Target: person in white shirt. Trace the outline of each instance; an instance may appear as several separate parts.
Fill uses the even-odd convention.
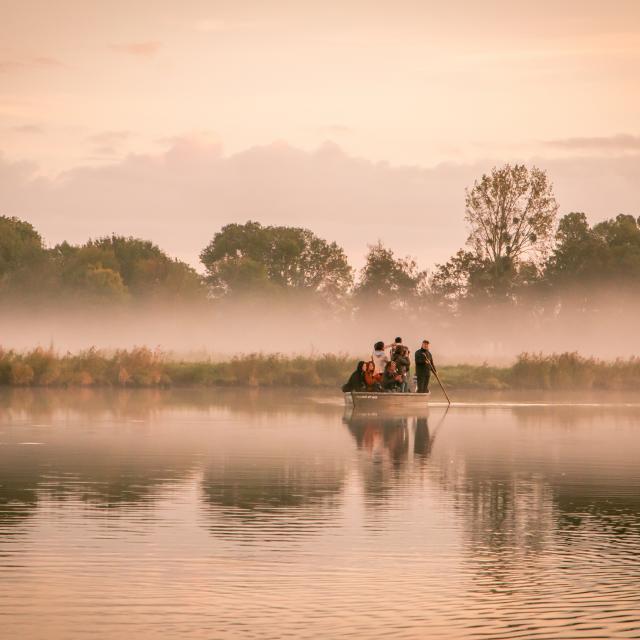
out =
[[[390,356],[386,353],[386,349],[394,345],[386,345],[381,341],[377,341],[374,346],[374,350],[372,354],[372,360],[374,364],[375,368],[375,374],[380,374],[384,373],[386,365],[390,360]]]

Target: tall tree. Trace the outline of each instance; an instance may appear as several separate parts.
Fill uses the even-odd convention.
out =
[[[559,290],[579,290],[589,289],[593,292],[604,287],[619,287],[640,286],[640,220],[630,215],[621,214],[612,219],[607,220],[590,227],[584,213],[573,212],[564,216],[560,221],[556,238],[557,244],[547,263],[544,276],[546,284]]]
[[[306,229],[280,226],[263,226],[257,222],[250,221],[244,224],[230,224],[223,227],[201,253],[201,260],[206,269],[208,281],[215,296],[272,291],[291,291],[317,294],[327,300],[335,302],[346,294],[352,283],[352,270],[342,249],[334,242],[330,243]]]
[[[40,235],[31,224],[14,217],[0,216],[0,291],[22,296],[32,294],[41,293],[48,288],[55,274],[50,263],[49,255],[44,245]]]
[[[486,270],[485,260],[478,259],[474,253],[461,249],[445,263],[436,265],[435,270],[429,279],[429,288],[436,302],[452,311],[456,311],[461,300],[473,298],[476,286],[474,286],[482,272]]]
[[[370,246],[366,258],[366,262],[360,273],[359,281],[355,290],[355,295],[361,304],[374,303],[382,301],[390,308],[407,308],[425,293],[426,283],[426,272],[419,269],[415,260],[409,257],[400,258],[395,256],[392,250],[384,247],[380,241],[375,245]]]
[[[109,254],[113,254],[117,264],[117,269],[123,281],[133,296],[140,298],[177,299],[196,299],[204,296],[204,288],[200,277],[194,269],[185,263],[171,258],[162,250],[152,242],[136,238],[112,235],[89,243]]]
[[[85,295],[93,299],[118,301],[128,299],[146,301],[165,301],[169,300],[192,301],[205,298],[205,290],[200,277],[191,266],[167,256],[159,247],[148,241],[114,235],[87,242],[79,247],[63,243],[53,248],[61,270],[62,283],[67,292],[81,298]]]
[[[466,194],[465,217],[471,228],[468,243],[478,260],[485,261],[494,281],[491,287],[494,294],[506,294],[515,280],[521,265],[541,265],[551,248],[558,207],[551,184],[545,172],[534,167],[530,169],[523,165],[506,165],[499,169],[494,168],[490,174],[483,175]]]

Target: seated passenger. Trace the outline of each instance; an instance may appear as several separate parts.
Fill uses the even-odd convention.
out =
[[[351,375],[347,383],[342,386],[342,391],[346,393],[353,391],[364,391],[366,387],[364,377],[364,369],[365,361],[359,361],[357,365],[356,369]]]
[[[365,386],[368,391],[382,391],[381,380],[382,376],[375,373],[375,367],[374,362],[370,361],[365,364],[364,375]]]
[[[398,372],[396,363],[393,360],[386,365],[383,377],[382,384],[384,390],[393,392],[402,391],[404,379],[403,375]]]

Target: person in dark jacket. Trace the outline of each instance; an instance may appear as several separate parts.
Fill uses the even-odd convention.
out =
[[[429,384],[431,372],[436,370],[430,350],[430,344],[428,340],[424,340],[420,349],[415,352],[415,358],[417,382],[417,393],[429,393]]]
[[[351,375],[347,383],[342,386],[342,391],[346,393],[353,391],[362,391],[366,390],[366,387],[364,379],[364,369],[365,361],[359,361],[356,369]]]
[[[403,375],[398,372],[396,363],[394,361],[390,361],[386,365],[382,380],[382,385],[385,391],[397,392],[402,390],[403,381],[404,381]]]
[[[406,392],[410,391],[408,382],[410,375],[410,351],[402,342],[402,337],[396,337],[394,344],[391,349],[391,358],[396,364],[399,373],[403,375],[402,391]]]

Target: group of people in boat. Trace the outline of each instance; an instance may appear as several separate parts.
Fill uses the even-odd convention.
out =
[[[370,361],[359,361],[356,369],[351,375],[348,381],[342,388],[345,393],[353,391],[360,392],[366,391],[373,392],[411,392],[410,377],[411,364],[410,349],[404,345],[401,337],[396,337],[393,343],[386,345],[381,341],[375,342]],[[414,354],[416,385],[415,392],[420,393],[429,393],[429,384],[431,373],[436,371],[429,341],[424,339],[421,346]]]

